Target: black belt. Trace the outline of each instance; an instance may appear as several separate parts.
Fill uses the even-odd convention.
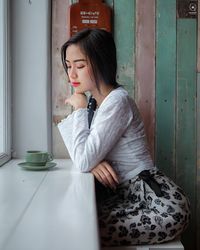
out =
[[[140,178],[147,183],[150,187],[155,193],[158,197],[164,196],[163,195],[163,193],[161,189],[161,185],[155,180],[152,174],[150,174],[149,170],[145,170],[143,171],[139,174],[139,176]]]

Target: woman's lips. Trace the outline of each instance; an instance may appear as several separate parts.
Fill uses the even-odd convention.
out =
[[[80,82],[73,82],[71,83],[73,87],[78,87],[80,84]]]

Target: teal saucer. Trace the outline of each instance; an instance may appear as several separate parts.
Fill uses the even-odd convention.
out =
[[[20,162],[22,163],[18,163],[18,165],[25,169],[30,170],[37,170],[35,171],[40,170],[44,170],[49,169],[57,165],[56,164],[55,162],[47,162],[46,165],[41,166],[41,165],[34,166],[29,164],[26,162]]]

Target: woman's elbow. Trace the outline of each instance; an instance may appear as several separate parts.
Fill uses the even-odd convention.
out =
[[[80,160],[74,162],[76,163],[74,164],[77,169],[82,173],[86,173],[90,172],[93,167],[92,167],[86,159],[78,159]]]

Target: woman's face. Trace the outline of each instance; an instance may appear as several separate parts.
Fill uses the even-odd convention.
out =
[[[78,45],[71,45],[67,48],[66,53],[66,63],[68,70],[68,74],[71,85],[74,87],[76,93],[83,93],[87,91],[93,92],[96,88],[96,85],[94,80],[93,79],[92,69],[90,64]]]

